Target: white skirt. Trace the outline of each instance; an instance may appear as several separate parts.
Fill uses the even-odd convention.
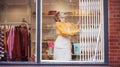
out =
[[[68,37],[64,37],[60,35],[59,35],[56,40],[55,42],[54,51],[54,60],[65,61],[70,61],[71,59],[71,45],[70,38]]]

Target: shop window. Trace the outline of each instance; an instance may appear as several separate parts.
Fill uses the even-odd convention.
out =
[[[40,45],[41,50],[40,54],[41,56],[40,58],[41,62],[82,62],[91,62],[89,63],[96,62],[104,62],[105,60],[105,52],[104,48],[105,44],[104,35],[104,15],[103,0],[42,0],[42,11],[41,32],[42,34],[41,39],[42,41]],[[76,31],[77,28],[77,32],[75,35],[69,34],[74,31]],[[69,26],[73,27],[74,28],[69,28]],[[65,29],[67,29],[68,27],[69,31]],[[73,29],[75,30],[71,31],[71,29]],[[75,28],[76,26],[76,30]],[[62,31],[61,29],[62,27]],[[59,34],[58,32],[59,30]]]
[[[36,57],[37,59],[36,54],[36,17],[35,12],[36,14],[36,5],[35,0],[34,1],[32,0],[1,0],[0,3],[0,63],[13,62],[36,62]]]

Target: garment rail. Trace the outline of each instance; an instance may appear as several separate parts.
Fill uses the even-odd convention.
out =
[[[0,25],[25,25],[29,26],[30,24],[31,23],[23,22],[10,22],[6,23],[0,23]]]
[[[31,55],[31,36],[29,24],[30,26],[30,24],[26,22],[10,22],[6,23],[0,23],[0,44],[1,42],[0,47],[2,50],[0,52],[0,61],[28,61],[28,60]]]
[[[32,24],[25,22],[10,22],[6,23],[0,23],[0,27],[2,25],[26,25],[28,29],[30,30],[30,25]],[[29,32],[30,32],[31,31],[29,31]]]

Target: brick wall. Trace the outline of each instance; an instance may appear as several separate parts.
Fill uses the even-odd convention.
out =
[[[108,16],[109,14],[108,19],[109,19],[108,22],[108,30],[109,44],[109,63],[110,67],[120,67],[120,0],[108,0]]]

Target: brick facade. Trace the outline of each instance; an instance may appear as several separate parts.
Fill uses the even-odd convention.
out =
[[[108,43],[109,51],[109,66],[112,67],[120,67],[120,0],[108,0],[108,40],[109,38],[108,42],[109,44]]]

